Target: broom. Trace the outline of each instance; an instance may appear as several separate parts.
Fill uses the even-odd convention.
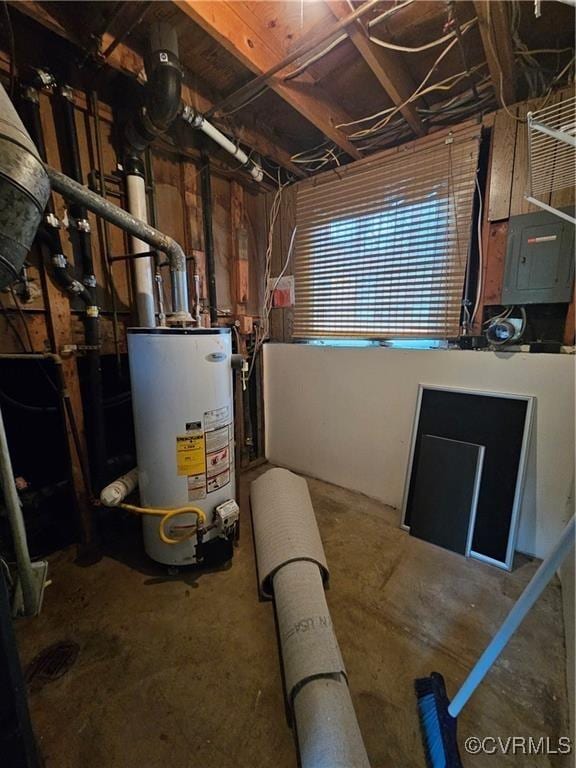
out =
[[[419,715],[428,765],[432,768],[462,768],[457,741],[457,718],[461,711],[484,678],[514,633],[543,591],[574,544],[575,530],[576,530],[574,516],[566,526],[559,540],[540,566],[509,613],[507,617],[479,659],[452,701],[448,699],[442,674],[434,672],[429,677],[417,679],[415,685]]]

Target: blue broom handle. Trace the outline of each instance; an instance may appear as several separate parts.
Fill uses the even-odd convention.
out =
[[[542,563],[511,610],[498,631],[472,670],[449,706],[448,711],[451,716],[456,718],[494,663],[547,585],[574,544],[576,527],[575,522],[576,518],[572,517],[555,546]]]

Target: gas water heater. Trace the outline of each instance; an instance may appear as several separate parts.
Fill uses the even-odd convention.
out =
[[[231,333],[229,328],[157,328],[128,328],[128,346],[140,494],[142,507],[165,511],[189,506],[199,508],[206,518],[201,525],[197,514],[177,514],[164,526],[161,518],[151,514],[143,515],[144,548],[150,557],[163,564],[178,566],[229,559],[238,528],[238,507],[234,499],[235,490],[233,400]],[[183,541],[167,543],[166,539]]]

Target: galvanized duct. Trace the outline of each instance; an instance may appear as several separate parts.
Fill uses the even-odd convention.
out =
[[[37,151],[15,110],[3,86],[0,83],[0,290],[17,279],[29,249],[32,244],[42,217],[50,192],[50,187],[47,175]]]
[[[262,594],[274,597],[289,710],[295,726],[299,748],[301,768],[369,768],[369,762],[351,701],[345,669],[326,602],[323,583],[328,577],[327,565],[306,481],[285,469],[271,469],[251,484],[251,500],[259,580]]]

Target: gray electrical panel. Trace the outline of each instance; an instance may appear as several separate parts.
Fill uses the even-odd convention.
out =
[[[574,225],[550,213],[543,211],[541,212],[510,217],[509,224],[504,280],[502,292],[502,305],[518,305],[540,303],[562,303],[571,301],[574,276]]]

